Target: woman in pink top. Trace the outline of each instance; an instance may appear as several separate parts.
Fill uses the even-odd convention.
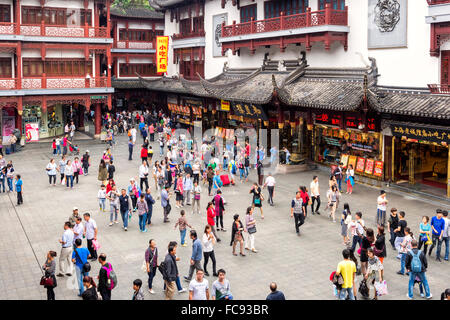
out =
[[[81,167],[81,162],[80,162],[78,157],[75,157],[74,162],[73,160],[72,166],[74,174],[74,179],[78,185],[79,178],[78,178],[80,173]]]
[[[184,189],[183,188],[183,180],[181,177],[181,175],[178,175],[177,179],[176,190],[175,188],[176,196],[176,207],[179,208],[182,206],[183,200]]]
[[[152,143],[154,140],[154,127],[153,123],[152,123],[149,128],[150,140]]]

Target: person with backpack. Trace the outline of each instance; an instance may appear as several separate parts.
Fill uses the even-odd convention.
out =
[[[164,261],[160,264],[159,269],[163,277],[165,285],[165,300],[172,300],[175,290],[176,284],[175,284],[178,274],[178,270],[176,261],[176,257],[177,245],[173,245],[168,247],[168,253],[166,256]]]
[[[411,240],[411,249],[406,255],[405,263],[406,269],[409,273],[410,279],[409,277],[408,292],[407,296],[409,299],[413,299],[413,289],[414,283],[416,276],[420,279],[425,290],[426,298],[431,300],[432,296],[427,279],[425,274],[428,266],[426,256],[422,251],[418,249],[418,242],[415,240]]]
[[[217,229],[219,232],[221,230],[225,232],[227,230],[224,228],[223,221],[223,217],[225,213],[224,201],[221,190],[218,190],[212,201],[212,202],[215,206],[215,217],[216,221]]]
[[[113,289],[117,286],[117,277],[110,263],[106,262],[106,254],[103,253],[99,255],[98,261],[101,265],[98,278],[99,282],[98,283],[98,290],[102,297],[102,300],[111,300],[111,293]]]
[[[304,214],[302,205],[302,201],[301,197],[300,192],[297,191],[296,196],[292,201],[291,204],[291,217],[295,217],[295,227],[297,235],[300,236],[299,229],[300,226],[304,224],[305,215]]]
[[[72,261],[74,264],[79,287],[79,292],[78,296],[81,297],[84,291],[83,280],[84,277],[89,276],[89,272],[91,267],[88,261],[88,258],[91,258],[90,254],[87,248],[82,248],[82,239],[76,239],[75,244],[76,248],[74,250],[72,254]]]
[[[344,260],[338,264],[336,272],[336,276],[342,275],[344,281],[342,285],[342,288],[339,294],[339,300],[345,300],[347,295],[350,300],[355,300],[353,289],[355,283],[354,282],[356,275],[356,265],[350,258],[350,249],[343,249],[342,253]]]

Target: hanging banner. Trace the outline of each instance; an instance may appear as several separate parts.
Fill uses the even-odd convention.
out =
[[[27,123],[25,127],[26,138],[26,142],[38,142],[39,140],[39,124],[37,123]]]
[[[375,165],[373,175],[378,177],[382,177],[383,173],[383,171],[384,163],[381,161],[375,161]]]
[[[357,160],[357,156],[353,156],[353,155],[349,157],[348,166],[349,168],[350,166],[351,164],[352,166],[352,168],[355,169]]]
[[[415,140],[426,141],[440,143],[444,142],[450,145],[450,131],[438,128],[434,128],[430,126],[418,125],[420,124],[415,125],[413,124],[409,125],[397,124],[392,124],[391,127],[392,134],[397,137],[404,137]]]
[[[370,159],[367,159],[366,161],[365,170],[365,174],[372,175],[374,167],[374,160]]]
[[[229,101],[221,100],[221,111],[230,111],[230,103]]]
[[[159,73],[163,73],[167,72],[168,58],[168,51],[169,37],[167,36],[157,36],[156,39],[156,52],[157,68],[157,72]]]
[[[365,160],[367,159],[363,158],[358,158],[357,161],[357,163],[355,171],[359,173],[363,173],[364,172],[365,164]]]
[[[343,168],[347,168],[347,164],[349,159],[349,155],[347,154],[343,154],[342,156],[341,154],[341,158],[340,162],[343,163]]]

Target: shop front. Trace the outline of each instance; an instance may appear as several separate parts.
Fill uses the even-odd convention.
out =
[[[1,129],[2,143],[5,145],[9,144],[10,135],[13,133],[16,128],[16,115],[17,111],[15,107],[6,107],[8,106],[1,108]]]
[[[386,138],[392,145],[390,154],[392,163],[391,176],[391,180],[398,185],[416,190],[417,191],[422,191],[439,196],[445,196],[450,197],[450,174],[449,157],[450,129],[447,127],[441,127],[433,125],[417,123],[394,122],[390,122],[389,125],[391,136]]]

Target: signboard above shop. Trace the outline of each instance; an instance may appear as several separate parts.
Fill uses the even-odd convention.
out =
[[[236,116],[240,116],[255,119],[268,120],[267,116],[262,108],[262,106],[258,105],[249,104],[241,103],[232,103],[232,105],[233,111]]]
[[[430,126],[424,126],[412,124],[391,124],[391,130],[393,135],[400,138],[405,137],[417,141],[423,141],[439,143],[443,143],[450,144],[450,131],[443,128],[438,128]]]

